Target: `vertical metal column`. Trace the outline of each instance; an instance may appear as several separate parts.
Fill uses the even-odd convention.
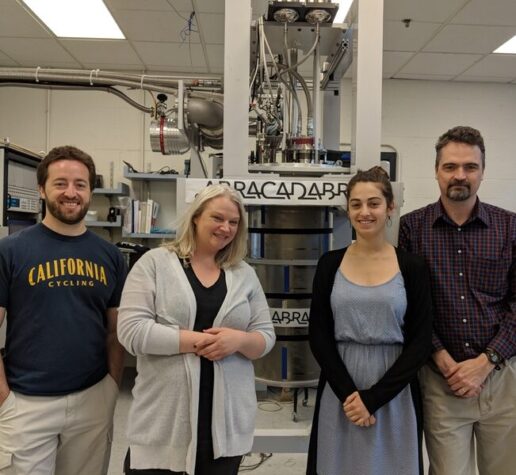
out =
[[[248,175],[248,109],[250,50],[250,36],[251,4],[250,0],[225,0],[225,27],[224,60],[224,134],[223,146],[224,160],[223,166],[225,177],[242,177]]]
[[[318,152],[320,148],[321,124],[320,122],[321,118],[321,114],[319,109],[320,93],[320,60],[319,25],[317,25],[316,33],[317,37],[317,44],[314,52],[313,69],[313,96],[312,100],[313,104],[313,123],[314,145],[314,157],[315,163],[318,163]]]
[[[357,27],[357,36],[353,38],[358,48],[354,51],[353,72],[354,112],[353,142],[352,147],[354,152],[355,164],[362,169],[367,169],[378,164],[380,159],[381,143],[382,74],[383,46],[383,12],[384,0],[355,0],[353,8],[358,7],[358,14],[354,22]]]
[[[339,150],[340,140],[340,128],[341,106],[341,101],[340,90],[335,91],[331,90],[323,92],[323,109],[324,113],[323,117],[322,138],[323,143],[326,149],[333,150]]]

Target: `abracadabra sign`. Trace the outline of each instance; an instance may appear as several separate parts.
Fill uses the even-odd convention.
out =
[[[245,205],[305,205],[328,206],[341,206],[345,204],[345,191],[347,187],[347,183],[343,181],[323,180],[294,180],[290,181],[250,179],[186,179],[185,184],[185,197],[186,203],[192,202],[197,193],[203,188],[214,183],[225,183],[239,192]]]
[[[290,308],[286,309],[280,308],[270,308],[271,319],[274,326],[277,327],[282,327],[307,328],[309,323],[309,308]]]

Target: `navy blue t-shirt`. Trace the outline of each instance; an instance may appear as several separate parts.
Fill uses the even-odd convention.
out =
[[[78,236],[64,236],[54,232],[42,224],[36,225],[0,240],[0,307],[7,308],[7,329],[4,362],[7,379],[10,388],[23,394],[47,396],[67,394],[87,388],[97,383],[108,373],[107,362],[106,340],[107,336],[106,309],[118,306],[127,271],[123,257],[116,247],[90,231]]]

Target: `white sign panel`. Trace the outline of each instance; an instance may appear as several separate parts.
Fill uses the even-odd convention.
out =
[[[226,183],[240,193],[246,205],[302,205],[325,206],[342,206],[347,202],[344,194],[348,184],[344,181],[320,180],[295,180],[289,181],[258,179],[189,179],[185,181],[185,203],[191,203],[198,192],[208,185],[216,183]]]
[[[277,327],[283,327],[306,328],[308,327],[309,319],[309,308],[270,308],[271,319],[274,326]]]

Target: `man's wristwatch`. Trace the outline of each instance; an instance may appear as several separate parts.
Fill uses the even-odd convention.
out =
[[[504,361],[500,354],[494,350],[490,348],[486,348],[484,352],[486,355],[489,362],[494,365],[496,370],[500,370],[501,368],[500,364],[501,365]]]

